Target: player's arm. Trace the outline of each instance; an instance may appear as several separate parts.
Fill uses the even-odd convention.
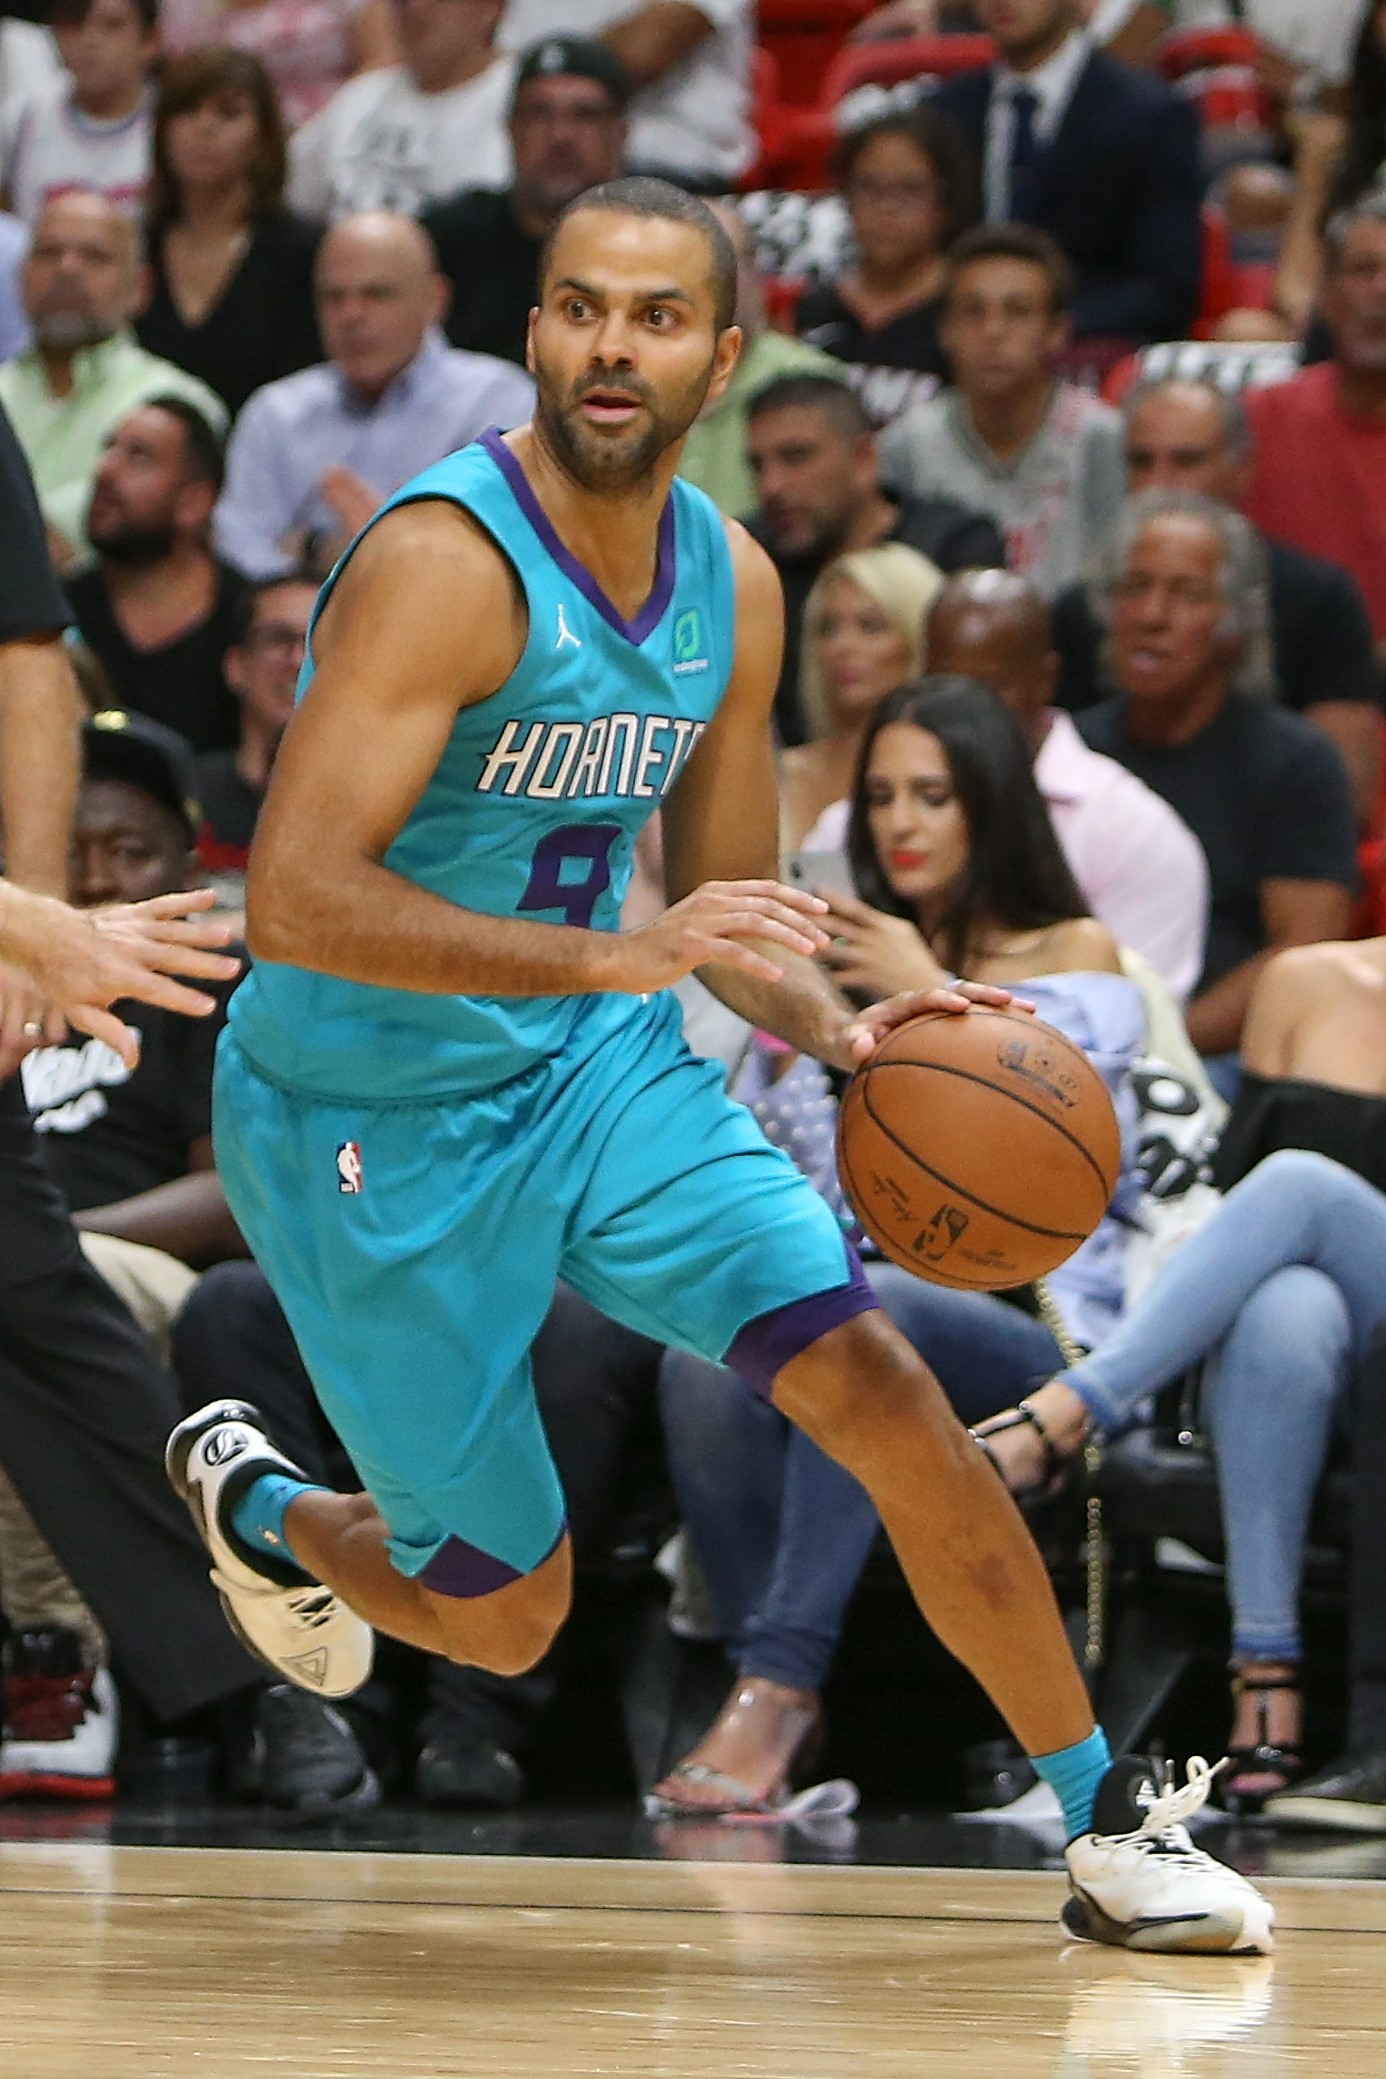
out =
[[[783,602],[778,577],[765,553],[738,523],[727,524],[736,582],[736,646],[732,674],[723,700],[664,808],[666,888],[675,904],[717,878],[773,886],[778,867],[778,804],[770,718],[783,647]],[[700,979],[729,1007],[754,1025],[835,1066],[851,1070],[890,1026],[926,1007],[965,1010],[969,1001],[1009,1002],[1006,992],[980,989],[915,991],[863,1012],[853,1011],[812,957],[825,937],[817,931],[818,947],[765,946],[761,970],[727,967],[719,959],[699,969]]]
[[[621,935],[481,914],[463,908],[388,869],[383,860],[436,769],[460,709],[490,698],[513,672],[526,640],[526,608],[510,566],[482,529],[449,503],[432,501],[401,508],[378,523],[352,557],[314,633],[315,677],[284,736],[253,847],[247,886],[247,940],[253,956],[400,990],[493,996],[550,996],[608,991],[640,994],[659,989],[713,957],[773,974],[765,957],[743,941],[757,938],[811,953],[815,948],[812,898],[766,884],[704,890],[642,930]]]

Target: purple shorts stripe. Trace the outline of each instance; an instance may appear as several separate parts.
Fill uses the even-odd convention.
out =
[[[790,1362],[829,1331],[855,1316],[880,1306],[854,1246],[845,1243],[849,1272],[846,1284],[796,1300],[753,1319],[740,1330],[723,1361],[766,1398],[770,1398],[777,1375]]]
[[[430,1592],[455,1599],[477,1599],[496,1592],[536,1569],[520,1570],[456,1536],[451,1536],[436,1552],[417,1578]],[[550,1548],[535,1565],[542,1565],[557,1549],[568,1530],[565,1522]]]

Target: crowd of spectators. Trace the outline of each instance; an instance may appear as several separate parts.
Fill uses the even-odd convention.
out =
[[[1386,903],[1386,4],[1362,0],[891,0],[852,29],[863,46],[913,39],[938,68],[848,101],[817,195],[751,192],[775,158],[753,0],[51,0],[42,21],[0,21],[0,527],[38,507],[51,568],[0,580],[0,660],[45,637],[50,707],[84,696],[68,893],[85,908],[210,884],[238,927],[248,854],[303,660],[318,583],[387,497],[445,453],[530,415],[525,339],[546,235],[578,194],[627,170],[656,174],[709,197],[737,252],[740,364],[685,443],[682,472],[767,549],[784,586],[788,638],[775,706],[784,865],[830,901],[836,981],[862,1001],[950,976],[1018,985],[1098,1063],[1124,1121],[1126,1157],[1111,1216],[1052,1284],[1063,1333],[1010,1298],[951,1294],[876,1260],[870,1279],[1018,1495],[1063,1487],[1093,1432],[1114,1438],[1170,1383],[1195,1371],[1222,1507],[1234,1675],[1229,1801],[1242,1810],[1386,1832],[1386,1549],[1369,1494],[1386,1469]],[[565,1674],[561,1647],[529,1677],[385,1661],[385,1688],[345,1711],[257,1676],[221,1624],[156,1458],[171,1412],[221,1394],[252,1400],[314,1480],[358,1484],[218,1185],[211,1139],[212,1054],[230,983],[209,1020],[142,1008],[139,1066],[91,1034],[18,1041],[25,1004],[0,970],[0,1186],[30,1222],[30,1253],[0,1274],[0,1797],[114,1795],[122,1707],[149,1740],[214,1728],[227,1787],[298,1820],[372,1805],[388,1775],[427,1803],[508,1806],[526,1794],[525,1754]],[[879,1528],[861,1489],[726,1370],[650,1345],[560,1288],[534,1366],[581,1565],[630,1520],[632,1444],[663,1435],[676,1622],[722,1640],[734,1678],[723,1710],[655,1789],[666,1815],[774,1806],[816,1747],[833,1656]],[[1305,1749],[1299,1600],[1314,1494],[1335,1456],[1356,1462],[1349,1729],[1336,1763]],[[687,1033],[835,1205],[833,1079],[719,1014],[687,984]],[[1254,39],[1247,119],[1229,143],[1164,59],[1170,37],[1233,27]],[[28,698],[0,667],[0,800],[8,874],[44,884],[16,773]],[[1181,1093],[1180,1191],[1164,1188],[1170,1116],[1151,1122],[1154,1087]],[[642,846],[630,911],[661,901],[658,824]],[[984,31],[990,62],[957,69],[945,39]],[[1238,286],[1209,301],[1219,239]]]

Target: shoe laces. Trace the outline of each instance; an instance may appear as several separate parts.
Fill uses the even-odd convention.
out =
[[[320,1628],[329,1623],[336,1614],[337,1602],[333,1591],[319,1583],[290,1592],[288,1596],[288,1608],[299,1621],[310,1629]]]
[[[1195,1849],[1186,1830],[1186,1823],[1206,1805],[1216,1777],[1227,1764],[1225,1759],[1212,1766],[1202,1756],[1191,1756],[1187,1762],[1186,1781],[1182,1786],[1172,1784],[1151,1801],[1139,1827],[1129,1832],[1110,1837],[1117,1843],[1190,1861],[1206,1861],[1202,1851]]]

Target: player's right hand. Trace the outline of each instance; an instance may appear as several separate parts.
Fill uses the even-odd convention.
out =
[[[776,945],[810,959],[826,948],[830,938],[818,920],[828,911],[822,898],[771,880],[707,882],[649,924],[619,936],[615,946],[615,977],[607,986],[622,993],[645,994],[668,986],[704,965],[727,965],[774,984],[782,980],[784,971],[762,948]]]
[[[240,962],[215,949],[230,943],[230,927],[203,914],[216,900],[212,890],[198,889],[86,913],[44,898],[26,898],[24,944],[14,949],[54,1012],[72,1027],[108,1042],[131,1068],[138,1059],[138,1037],[108,1010],[113,1002],[130,998],[189,1015],[206,1015],[215,1009],[217,1000],[170,978],[177,975],[229,981],[238,973]]]

